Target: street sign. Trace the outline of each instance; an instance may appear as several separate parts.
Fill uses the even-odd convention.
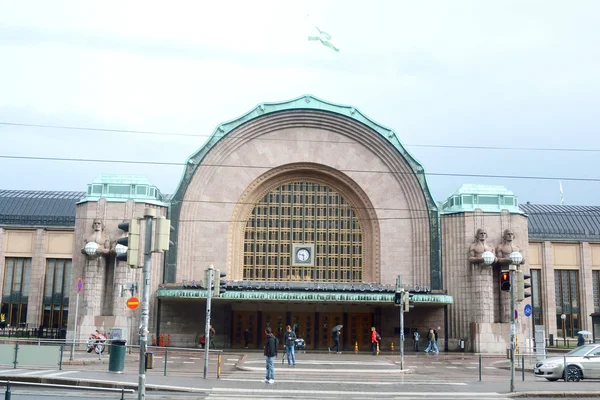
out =
[[[83,282],[81,278],[78,278],[77,285],[77,292],[80,293],[81,293],[83,286]]]
[[[524,313],[527,317],[531,316],[532,312],[532,306],[530,304],[526,304],[524,307]]]
[[[517,309],[514,310],[515,316],[515,320],[518,319],[518,313]]]
[[[139,301],[136,297],[132,297],[128,299],[127,303],[127,307],[133,310],[135,310],[139,305]]]

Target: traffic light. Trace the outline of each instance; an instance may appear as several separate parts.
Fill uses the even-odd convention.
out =
[[[217,297],[226,292],[226,287],[227,283],[225,279],[222,279],[226,277],[226,272],[218,270],[214,270],[214,296]]]
[[[153,252],[159,252],[168,251],[170,246],[174,243],[170,241],[170,235],[174,228],[170,225],[170,220],[163,216],[156,217],[155,238],[154,243]]]
[[[410,308],[410,303],[412,299],[413,296],[414,295],[409,292],[405,292],[404,299],[404,310],[405,312],[409,312]]]
[[[128,235],[126,237],[122,237],[117,240],[117,244],[127,247],[127,251],[125,253],[117,254],[116,259],[119,261],[125,261],[132,268],[138,268],[138,264],[140,240],[140,222],[138,218],[134,218],[129,221],[124,222],[119,224],[117,227]]]
[[[404,294],[404,290],[402,289],[395,291],[394,302],[394,304],[398,306],[402,305],[403,301]]]
[[[508,271],[501,271],[500,282],[500,286],[502,291],[510,291],[511,284],[510,283],[510,272]]]
[[[526,274],[521,270],[517,270],[517,301],[521,301],[526,298],[531,297],[531,293],[525,291],[526,288],[530,288],[531,284],[525,281],[530,279],[532,275]]]

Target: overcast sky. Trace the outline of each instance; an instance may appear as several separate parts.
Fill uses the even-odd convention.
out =
[[[597,161],[600,155],[600,44],[600,2],[594,1],[376,1],[137,1],[24,1],[0,2],[0,122],[180,133],[189,137],[23,127],[0,125],[0,155],[6,155],[177,162],[183,162],[201,146],[219,123],[236,118],[261,102],[276,102],[310,93],[326,101],[355,106],[372,119],[395,130],[401,141],[429,173],[483,174],[558,178],[551,180],[428,176],[434,199],[443,201],[463,183],[501,184],[516,192],[522,202],[560,204],[559,178],[563,176],[564,204],[600,205],[600,182],[571,181],[565,178],[600,178]],[[101,164],[0,158],[0,189],[86,190],[86,185],[102,173],[144,174],[166,194],[175,191],[184,167],[137,164]],[[306,15],[331,35],[341,50],[338,54],[316,42],[307,42]],[[583,152],[492,149],[498,147],[589,149]],[[417,145],[489,146],[480,150],[430,148]]]

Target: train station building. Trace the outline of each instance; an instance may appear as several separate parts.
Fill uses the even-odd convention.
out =
[[[145,208],[154,208],[157,214],[169,217],[175,230],[166,254],[153,254],[150,305],[150,335],[168,337],[170,346],[193,347],[204,333],[206,299],[204,272],[209,265],[226,273],[227,291],[212,300],[212,322],[217,348],[245,348],[244,331],[249,331],[249,348],[261,348],[266,325],[280,335],[291,324],[310,350],[332,346],[331,328],[342,324],[341,342],[345,350],[370,348],[370,327],[375,326],[383,338],[382,349],[398,348],[400,334],[399,309],[393,302],[397,279],[413,294],[413,307],[404,317],[407,342],[417,328],[423,337],[430,328],[437,331],[440,350],[458,351],[464,342],[465,351],[502,352],[508,347],[510,306],[507,293],[500,290],[499,280],[502,267],[481,263],[481,249],[489,249],[500,258],[505,251],[519,251],[525,259],[522,269],[532,275],[532,297],[519,304],[519,310],[532,299],[533,316],[519,315],[519,343],[526,343],[533,324],[544,327],[546,334],[563,335],[571,336],[582,328],[600,334],[600,325],[594,325],[592,314],[600,312],[598,293],[600,265],[600,207],[542,206],[518,203],[518,196],[501,186],[464,185],[442,202],[434,201],[427,184],[425,169],[407,152],[396,132],[375,122],[354,107],[332,104],[309,95],[289,101],[261,104],[242,116],[219,125],[205,145],[189,156],[180,182],[174,194],[166,196],[146,178],[134,176],[101,176],[91,182],[86,192],[46,192],[0,191],[0,263],[3,279],[2,313],[10,327],[64,327],[82,339],[95,329],[118,331],[135,344],[140,311],[126,308],[127,297],[141,297],[141,271],[116,261],[116,239],[125,234],[116,227],[121,222],[143,215]],[[50,197],[63,206],[51,208]],[[80,277],[84,284],[78,295],[77,282]]]

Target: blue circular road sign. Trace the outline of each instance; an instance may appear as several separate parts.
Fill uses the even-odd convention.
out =
[[[531,316],[532,312],[532,308],[530,304],[526,304],[524,308],[524,313],[527,317]]]

